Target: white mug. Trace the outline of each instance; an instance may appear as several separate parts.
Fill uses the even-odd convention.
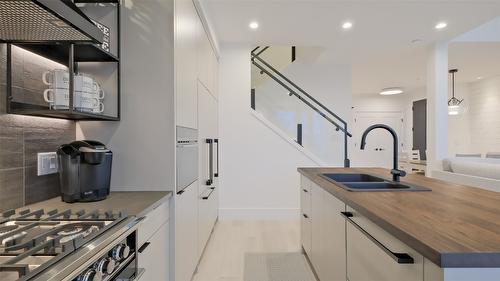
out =
[[[96,107],[94,107],[93,112],[94,113],[103,113],[104,111],[104,103],[100,101],[99,101]]]
[[[99,100],[103,100],[105,96],[105,92],[104,91],[98,83],[95,84],[97,84],[97,88],[93,93]]]
[[[69,93],[68,89],[64,89],[58,88],[54,89],[50,88],[51,89],[46,89],[43,93],[44,100],[49,103],[52,108],[57,109],[68,109],[69,107]]]
[[[50,71],[45,71],[42,76],[42,80],[44,84],[45,84],[52,87],[50,88],[63,89],[68,89],[69,87],[69,74],[67,70],[61,69],[58,69]]]
[[[85,74],[76,74],[74,78],[75,92],[85,92],[92,93],[98,91],[100,87],[99,86],[97,82],[91,77]]]
[[[99,99],[94,96],[94,94],[85,92],[75,92],[75,107],[80,111],[91,112],[96,113],[100,113],[104,112],[104,105]]]

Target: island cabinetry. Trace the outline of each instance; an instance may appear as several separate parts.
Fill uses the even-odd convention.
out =
[[[345,211],[345,204],[336,198],[332,196],[316,184],[312,183],[311,188],[311,252],[309,257],[319,279],[323,281],[346,281],[346,256],[345,219],[338,214]]]

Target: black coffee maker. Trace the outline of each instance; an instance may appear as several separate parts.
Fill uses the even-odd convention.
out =
[[[69,203],[76,202],[87,202],[103,200],[109,195],[113,153],[98,141],[86,140],[81,141],[75,141],[69,144],[65,144],[60,146],[57,151],[59,168],[59,174],[62,200]]]

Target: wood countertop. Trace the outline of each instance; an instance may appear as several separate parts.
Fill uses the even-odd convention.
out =
[[[25,206],[21,209],[29,208],[33,210],[40,209],[57,209],[61,210],[68,209],[82,210],[83,209],[88,211],[96,209],[105,210],[126,211],[128,215],[141,216],[160,205],[172,196],[172,192],[168,191],[134,191],[132,192],[111,192],[109,196],[104,200],[95,202],[86,202],[66,203],[62,201],[60,197],[56,197],[51,199]]]
[[[365,173],[374,175],[390,180],[389,170],[378,168],[298,168],[299,172],[324,189],[356,210],[392,235],[420,253],[428,259],[441,267],[500,267],[500,193],[450,183],[418,175],[408,175],[400,181],[431,188],[432,192],[420,192],[402,191],[392,192],[354,192],[348,191],[321,177],[321,173]]]

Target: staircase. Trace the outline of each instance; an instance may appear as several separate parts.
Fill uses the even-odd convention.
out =
[[[269,46],[264,47],[258,46],[251,51],[252,75],[261,74],[269,79],[252,76],[251,103],[251,108],[262,115],[281,130],[288,137],[293,138],[296,143],[318,156],[329,150],[342,151],[344,167],[350,167],[350,161],[348,155],[348,139],[353,136],[349,133],[347,122],[300,87],[285,75],[286,68],[292,67],[296,57],[296,47],[291,47],[289,52],[285,50],[285,56],[289,54],[290,58],[289,64],[283,62],[282,55],[279,59],[279,63],[272,63],[265,59],[265,52],[272,51]]]

